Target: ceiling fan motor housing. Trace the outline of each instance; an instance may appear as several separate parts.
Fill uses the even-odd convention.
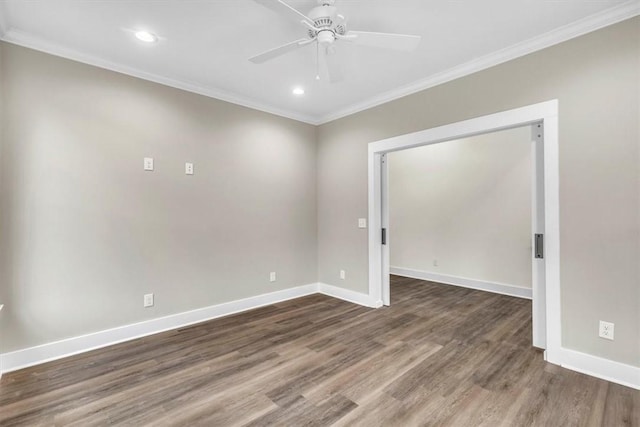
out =
[[[343,35],[346,34],[346,28],[343,17],[337,14],[337,8],[333,6],[332,7],[333,1],[323,0],[318,0],[321,5],[311,10],[308,14],[309,18],[313,20],[316,30],[309,29],[309,37],[313,38],[317,37],[319,43],[331,44],[335,39],[335,34]],[[335,19],[338,17],[342,19]]]

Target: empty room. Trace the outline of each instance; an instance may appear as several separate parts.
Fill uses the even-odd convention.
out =
[[[433,304],[419,311],[430,317],[434,332],[458,330],[460,340],[471,339],[471,334],[482,335],[480,328],[487,327],[495,334],[498,321],[504,323],[500,328],[510,336],[496,341],[501,343],[516,338],[526,343],[527,351],[533,347],[544,348],[544,333],[532,341],[534,322],[537,333],[544,317],[532,318],[532,307],[545,306],[534,300],[533,280],[537,280],[535,297],[539,300],[544,292],[543,275],[533,273],[536,269],[544,267],[541,241],[532,240],[532,236],[541,235],[533,218],[533,155],[536,142],[531,136],[538,128],[530,125],[487,134],[399,151],[387,156],[388,170],[388,236],[385,243],[389,248],[389,271],[393,276],[389,286],[389,306],[403,303],[414,304],[417,299],[423,304]]]
[[[424,426],[640,426],[640,0],[544,2],[516,1],[321,0],[0,0],[0,426]]]

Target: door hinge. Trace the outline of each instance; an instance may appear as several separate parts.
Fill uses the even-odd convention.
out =
[[[382,232],[381,237],[382,241],[382,245],[386,245],[386,228],[382,228]]]
[[[535,249],[534,251],[536,260],[537,259],[543,259],[544,257],[544,235],[542,234],[535,234]]]

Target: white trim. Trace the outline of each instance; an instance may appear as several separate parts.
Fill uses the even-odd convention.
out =
[[[381,212],[381,226],[385,231],[385,244],[381,246],[382,250],[382,259],[386,261],[382,265],[382,301],[385,306],[390,306],[391,302],[390,277],[390,247],[392,243],[392,235],[390,232],[389,220],[390,216],[389,209],[389,166],[388,157],[385,153],[380,155],[380,183],[381,181],[380,202],[382,207]]]
[[[454,67],[401,87],[375,96],[318,118],[318,124],[324,124],[389,102],[478,72],[552,46],[634,17],[640,14],[640,3],[636,0],[631,0],[551,31]]]
[[[10,372],[55,360],[143,337],[234,314],[288,300],[318,293],[367,307],[378,308],[382,303],[371,300],[368,295],[321,283],[314,283],[306,285],[251,297],[149,320],[45,344],[7,353],[0,354],[0,366],[4,367],[3,372]]]
[[[625,386],[640,390],[640,367],[625,364],[573,350],[562,348],[561,352],[562,356],[561,367]]]
[[[561,360],[557,352],[561,347],[562,343],[561,332],[561,292],[560,269],[560,215],[559,174],[558,103],[557,99],[545,114],[543,121],[544,169],[544,198],[545,202],[544,219],[545,226],[544,247],[545,279],[545,294],[544,307],[540,307],[539,311],[545,314],[546,320],[546,360],[551,363],[559,364]]]
[[[487,115],[416,132],[369,143],[368,149],[369,153],[386,153],[414,147],[438,143],[454,139],[459,139],[496,131],[527,125],[541,121],[547,117],[557,116],[558,100],[552,100],[523,107]]]
[[[306,115],[258,102],[246,97],[217,88],[209,88],[190,82],[166,77],[132,68],[97,57],[76,51],[20,31],[10,28],[6,22],[0,22],[0,40],[118,72],[194,93],[314,125],[321,125],[430,88],[492,67],[620,22],[640,14],[640,1],[630,0],[546,33],[489,54],[401,87],[375,96],[325,115]],[[0,10],[0,19],[6,14]],[[0,9],[4,6],[0,1]]]
[[[532,185],[531,198],[531,223],[532,227],[531,240],[531,247],[535,249],[536,245],[536,234],[545,234],[544,176],[544,142],[542,137],[543,123],[531,125],[532,156],[533,160],[531,181]],[[546,260],[533,258],[531,266],[532,290],[532,318],[537,320],[532,325],[532,342],[535,347],[546,348],[546,294],[545,277]]]
[[[318,283],[318,293],[360,305],[373,308],[378,308],[382,306],[382,301],[372,299],[369,295],[339,287],[323,283]]]
[[[411,278],[435,282],[450,285],[479,290],[526,299],[532,299],[532,289],[519,286],[495,282],[486,281],[430,272],[404,268],[394,267],[390,267],[390,273],[396,275]]]
[[[0,379],[2,378],[3,370],[2,358],[0,356]],[[0,312],[1,312],[4,306],[4,304],[0,304]],[[0,342],[1,344],[1,340]]]
[[[369,226],[368,231],[369,289],[369,295],[371,299],[383,301],[383,289],[384,284],[380,282],[381,278],[383,265],[382,260],[381,247],[382,209],[382,191],[378,186],[382,181],[382,170],[381,165],[382,154],[373,151],[370,143],[368,147],[368,222]]]
[[[318,124],[317,120],[313,117],[265,104],[237,94],[214,87],[205,87],[195,83],[180,79],[176,79],[145,71],[114,62],[95,56],[77,51],[52,42],[15,29],[10,29],[0,36],[0,40],[53,55],[131,76],[216,99],[264,112],[314,125]]]
[[[256,296],[181,313],[75,337],[7,353],[0,355],[0,360],[5,372],[13,371],[119,343],[209,320],[308,295],[317,293],[318,285],[314,283],[307,285]]]
[[[552,100],[528,106],[463,121],[426,130],[370,143],[368,147],[369,239],[369,292],[372,299],[377,300],[381,299],[383,285],[382,274],[384,261],[380,235],[382,204],[381,197],[380,160],[382,154],[413,147],[427,145],[535,123],[543,123],[544,168],[545,244],[545,284],[546,288],[545,309],[536,313],[546,315],[546,358],[550,363],[561,364],[561,330],[560,275],[559,181],[558,144],[558,100]]]
[[[4,372],[9,372],[101,348],[115,344],[221,317],[304,296],[318,293],[368,307],[380,307],[382,302],[372,300],[365,294],[322,283],[316,283],[248,298],[133,324],[37,346],[0,355],[0,360],[5,367]],[[562,367],[636,389],[640,389],[640,368],[601,358],[576,351],[562,348],[560,353],[562,357]]]

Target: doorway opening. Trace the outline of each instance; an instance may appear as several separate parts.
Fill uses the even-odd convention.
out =
[[[560,332],[559,246],[558,166],[557,127],[557,101],[555,100],[438,127],[369,144],[369,296],[382,305],[390,305],[390,262],[388,241],[393,238],[389,234],[388,170],[387,153],[427,145],[436,144],[519,127],[530,126],[531,132],[533,170],[532,189],[531,245],[534,249],[532,259],[532,276],[533,324],[532,341],[534,346],[545,349],[545,359],[552,363],[558,363],[561,339]]]

